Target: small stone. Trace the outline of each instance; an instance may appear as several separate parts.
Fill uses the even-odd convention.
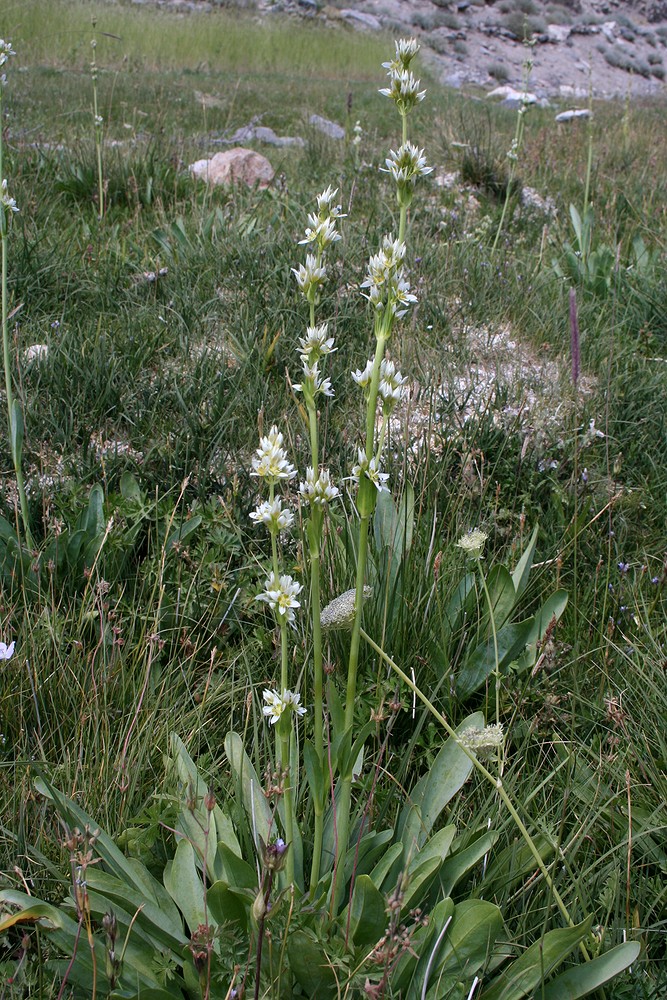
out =
[[[323,117],[316,114],[312,114],[309,119],[309,124],[332,139],[341,140],[345,138],[345,129],[338,124]]]
[[[237,147],[233,149],[215,154],[212,158],[197,161],[188,167],[190,174],[197,179],[201,179],[213,185],[231,185],[237,183],[243,183],[250,187],[267,188],[273,180],[275,172],[268,159],[255,151],[242,147]]]
[[[349,9],[341,9],[340,14],[341,18],[352,23],[355,27],[366,28],[373,30],[380,30],[382,26],[380,19],[374,15],[360,11]]]
[[[555,121],[559,123],[566,122],[576,119],[583,118],[592,118],[592,111],[589,109],[570,109],[572,110],[567,110],[560,113],[555,116]]]

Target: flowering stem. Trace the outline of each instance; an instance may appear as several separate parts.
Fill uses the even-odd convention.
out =
[[[496,724],[500,724],[500,689],[501,683],[500,674],[497,632],[493,605],[481,564],[481,558],[477,557],[477,566],[481,582],[488,608],[492,634],[494,650],[494,656],[495,696],[495,718]]]
[[[7,243],[8,221],[10,210],[6,205],[0,205],[1,278],[1,312],[3,360],[8,419],[8,426],[12,456],[15,471],[21,515],[27,548],[32,549],[33,543],[29,525],[29,512],[21,464],[20,445],[17,446],[16,421],[22,418],[18,404],[15,406],[12,383],[8,323],[7,256]],[[0,84],[0,181],[3,173],[2,111],[2,87]]]
[[[361,634],[364,639],[421,701],[470,760],[478,772],[495,788],[510,814],[537,864],[562,915],[569,926],[573,927],[574,923],[564,902],[558,891],[535,843],[504,788],[501,778],[496,778],[478,759],[476,755],[461,742],[457,733],[421,690],[411,679],[362,628]],[[583,942],[580,947],[585,958],[590,959]]]
[[[314,504],[309,527],[311,586],[312,629],[313,647],[313,700],[314,722],[314,742],[317,759],[321,763],[323,759],[323,675],[322,652],[320,580],[320,551],[322,524],[322,516]],[[323,788],[316,791],[313,802],[315,821],[313,852],[311,870],[310,886],[312,891],[318,883],[322,849],[325,790]]]

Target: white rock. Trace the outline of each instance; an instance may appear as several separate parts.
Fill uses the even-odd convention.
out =
[[[538,102],[536,95],[528,92],[522,92],[517,90],[509,85],[502,85],[489,92],[486,98],[496,98],[508,102],[512,102],[530,104],[534,104]]]
[[[548,24],[547,29],[547,33],[548,41],[552,43],[558,44],[566,42],[570,35],[571,31],[571,27],[567,25]]]
[[[610,43],[614,43],[616,39],[617,29],[617,23],[614,21],[604,22],[600,27],[600,31]]]
[[[592,118],[592,111],[589,109],[572,109],[561,112],[555,116],[555,121],[560,123],[569,121],[580,118]]]
[[[337,123],[316,114],[312,114],[309,119],[309,124],[330,137],[334,139],[340,140],[345,138],[345,129]]]
[[[49,350],[48,345],[42,344],[34,344],[25,349],[23,356],[24,363],[29,364],[33,362],[47,360]]]
[[[211,159],[199,160],[187,167],[192,176],[214,185],[231,185],[235,183],[244,183],[249,187],[267,188],[273,179],[275,172],[268,159],[255,151],[242,147],[237,147],[228,151],[216,153]]]
[[[381,20],[374,15],[367,13],[351,9],[343,9],[339,11],[340,17],[348,21],[351,21],[355,26],[369,28],[373,30],[380,30],[382,26]]]

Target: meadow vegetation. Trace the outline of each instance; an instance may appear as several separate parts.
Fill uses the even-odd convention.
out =
[[[528,109],[516,148],[517,114],[438,87],[415,60],[428,96],[410,115],[410,135],[435,169],[402,204],[384,158],[403,141],[395,106],[378,92],[393,40],[228,12],[182,18],[151,8],[59,2],[57,24],[42,3],[27,0],[5,11],[1,31],[13,46],[2,96],[7,371],[16,403],[0,441],[0,988],[2,997],[92,995],[69,975],[66,946],[77,929],[82,982],[99,959],[99,995],[231,997],[246,977],[247,995],[498,997],[589,996],[581,971],[628,941],[641,947],[596,994],[610,999],[657,1000],[667,991],[667,686],[667,280],[667,121],[662,104],[595,104],[593,119],[555,125],[553,109]],[[302,506],[289,533],[262,535],[249,516],[264,498],[252,458],[275,424],[303,481],[316,440],[341,494],[324,521]],[[257,116],[280,135],[303,136],[303,147],[268,148],[277,179],[267,191],[212,189],[189,178],[187,163],[225,148],[224,139]],[[382,434],[389,491],[357,492],[361,445],[375,447],[373,403],[349,375],[361,371],[380,343],[406,379]],[[368,257],[402,228],[407,236],[406,277],[418,301],[384,333],[362,295]],[[303,226],[330,185],[342,207],[322,292],[305,300],[292,272],[306,260]],[[336,398],[300,392],[299,346],[316,307],[337,347],[327,363]],[[317,632],[317,609],[355,586],[358,653],[350,699],[349,635]],[[303,584],[292,629],[257,596],[280,555],[280,571]],[[308,713],[272,726],[265,693],[287,669]],[[502,978],[505,958],[553,954],[572,970],[571,993],[549,983],[556,961],[513,981]],[[502,739],[483,754],[448,731],[502,725]],[[318,748],[311,675],[320,649],[327,731]],[[133,891],[114,896],[119,925],[103,924],[104,869]],[[43,901],[42,929],[13,923],[20,892]],[[347,139],[334,142],[308,124],[314,112],[345,125]],[[469,962],[439,952],[452,917]],[[298,960],[318,947],[329,961],[317,982]],[[45,929],[70,891],[73,901],[59,937]],[[137,961],[145,988],[134,994],[120,973]],[[249,813],[248,774],[270,791]],[[94,34],[99,122],[94,124],[90,41]],[[319,822],[328,864],[310,865]],[[489,779],[501,780],[529,840]],[[520,195],[527,187],[554,201],[546,210]],[[456,546],[476,527],[487,537],[479,546]],[[122,949],[136,910],[139,944]],[[182,906],[173,866],[193,891]],[[136,902],[146,890],[164,920]],[[352,852],[335,839],[349,821]],[[226,933],[206,938],[211,913]],[[287,485],[286,502],[298,498],[298,478]],[[343,868],[351,905],[339,898]]]

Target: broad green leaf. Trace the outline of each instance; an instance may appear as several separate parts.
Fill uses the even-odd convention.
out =
[[[405,917],[411,909],[420,905],[434,880],[441,863],[441,859],[434,857],[429,857],[423,863],[417,864],[411,869],[409,882],[403,895],[402,906],[402,913]]]
[[[395,864],[402,859],[404,849],[402,843],[395,843],[388,849],[374,867],[370,874],[373,883],[378,889],[382,889],[385,881]]]
[[[536,524],[534,528],[530,539],[512,574],[512,579],[517,600],[522,595],[526,588],[533,562],[538,533],[538,525]]]
[[[169,901],[168,906],[160,905],[154,896],[135,889],[120,879],[96,868],[91,868],[87,875],[90,888],[113,904],[115,910],[122,908],[132,917],[136,914],[136,924],[161,947],[167,947],[177,955],[187,939],[183,931],[182,918],[178,909],[163,887],[161,892]]]
[[[446,975],[456,974],[472,978],[488,959],[496,941],[503,931],[504,924],[500,909],[493,903],[479,899],[468,899],[456,905],[452,921],[438,956],[437,969]]]
[[[392,981],[392,988],[397,996],[410,1000],[421,1000],[423,982],[434,951],[446,934],[451,922],[455,908],[453,900],[446,898],[438,903],[430,913],[427,926],[418,928],[412,939],[412,953],[407,953],[399,960]]]
[[[404,808],[399,825],[400,838],[406,850],[406,857],[410,857],[414,850],[422,846],[445,807],[466,781],[472,769],[472,763],[454,739],[450,737],[446,741],[437,756],[429,773],[419,781],[411,793],[409,804]],[[482,712],[477,712],[465,719],[458,728],[457,733],[472,727],[480,728],[484,726],[484,718]]]
[[[224,879],[231,888],[244,888],[257,889],[258,875],[256,869],[241,858],[227,845],[221,842],[218,846],[218,854],[221,861],[224,874]]]
[[[408,871],[409,873],[416,864],[420,864],[430,858],[437,858],[442,863],[448,855],[451,845],[456,833],[456,827],[453,825],[448,825],[429,837],[413,860],[409,867]]]
[[[175,544],[184,542],[202,523],[202,515],[195,515],[182,523],[179,527],[172,532],[166,542],[165,550],[169,551]]]
[[[226,882],[219,880],[209,887],[207,893],[207,907],[213,921],[218,927],[227,923],[239,923],[244,930],[247,925],[247,911],[238,895],[230,891],[230,888]]]
[[[243,805],[251,825],[256,848],[260,850],[259,836],[265,843],[269,842],[273,819],[270,807],[263,793],[263,788],[253,765],[245,751],[240,736],[231,731],[226,737],[224,743],[226,755],[240,789]]]
[[[547,932],[508,967],[503,970],[490,986],[482,991],[480,1000],[518,1000],[531,994],[589,933],[593,917],[589,916],[582,922],[574,927],[558,928]]]
[[[288,936],[287,949],[290,967],[297,981],[309,997],[315,997],[319,1000],[328,1000],[338,995],[336,976],[321,942],[312,933],[298,929]]]
[[[385,898],[374,885],[372,879],[367,875],[360,875],[355,882],[350,913],[350,934],[356,946],[363,948],[370,948],[377,944],[386,929],[388,921]]]
[[[146,882],[140,873],[137,864],[126,858],[113,841],[99,826],[94,819],[76,804],[53,787],[46,779],[40,777],[35,780],[35,789],[42,795],[53,802],[60,816],[73,828],[85,829],[87,824],[92,830],[99,830],[95,845],[96,852],[102,859],[112,873],[122,880],[140,890],[145,891]]]
[[[499,631],[506,622],[516,603],[516,594],[512,577],[506,568],[501,565],[496,565],[491,570],[486,579],[496,630]],[[484,606],[484,612],[482,616],[482,627],[490,629],[490,618],[488,608]]]
[[[351,845],[346,855],[345,866],[345,878],[350,878],[354,872],[359,875],[369,873],[377,860],[386,850],[393,840],[393,830],[390,828],[376,833],[372,832],[362,837],[361,842],[357,844],[356,836],[351,836]]]
[[[641,948],[639,942],[632,941],[621,944],[613,948],[608,952],[588,962],[583,963],[569,969],[549,982],[541,993],[539,1000],[575,1000],[588,995],[625,970],[638,958]]]
[[[120,483],[120,488],[121,496],[126,500],[141,502],[143,498],[139,484],[134,475],[127,470],[122,473]]]
[[[200,925],[206,923],[206,913],[203,884],[196,865],[194,847],[186,840],[181,840],[178,844],[172,861],[168,862],[164,870],[163,876],[165,887],[183,915],[191,933]]]
[[[95,539],[104,535],[106,525],[104,515],[104,494],[101,485],[95,484],[92,488],[89,496],[85,527],[86,532],[90,539]]]
[[[439,882],[442,893],[445,897],[450,896],[458,881],[491,850],[497,838],[497,833],[490,831],[484,834],[467,847],[453,853],[445,860],[439,874]]]
[[[456,677],[456,697],[463,702],[472,694],[484,685],[489,676],[496,670],[496,651],[492,637],[477,646],[467,658],[464,665]],[[512,662],[524,649],[532,628],[532,618],[523,622],[506,624],[497,634],[498,660],[501,668]]]

